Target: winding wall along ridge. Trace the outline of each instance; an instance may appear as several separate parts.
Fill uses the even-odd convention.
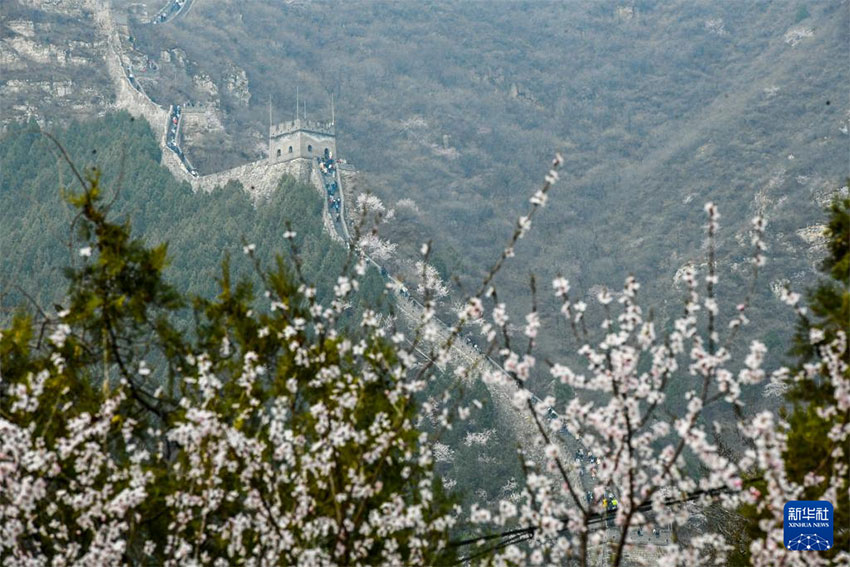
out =
[[[162,156],[160,162],[178,178],[189,183],[195,191],[210,192],[232,181],[238,181],[255,202],[272,195],[282,175],[290,175],[302,181],[308,181],[322,194],[325,229],[337,240],[351,241],[346,221],[341,222],[343,234],[338,234],[328,208],[322,178],[312,160],[303,158],[286,162],[270,163],[265,160],[244,164],[221,172],[194,177],[187,171],[176,154],[165,145],[170,113],[168,109],[157,104],[145,93],[132,85],[123,61],[120,40],[108,0],[90,0],[96,26],[106,36],[108,45],[106,57],[107,70],[114,84],[116,93],[115,108],[126,110],[132,115],[146,120],[158,136]],[[538,433],[533,422],[514,408],[512,400],[517,388],[510,380],[485,382],[501,422],[511,427],[517,439],[538,439]],[[450,350],[451,364],[478,369],[467,378],[476,381],[487,371],[509,376],[507,372],[489,356],[484,356],[456,338]],[[407,299],[399,296],[396,304],[399,312],[412,329],[423,321],[424,306],[413,298]],[[440,320],[433,319],[436,330],[433,340],[426,342],[434,351],[451,335],[451,328]],[[570,453],[582,447],[580,442],[567,434],[560,434],[560,441],[566,448],[565,461],[570,462]],[[341,201],[340,213],[345,220],[347,210],[345,204],[342,177],[337,167],[335,173]],[[574,467],[569,467],[570,482],[582,491],[585,487],[584,479],[580,478]],[[539,464],[545,461],[540,446],[529,451]],[[545,418],[554,419],[559,415],[549,407]],[[380,270],[379,264],[368,258],[370,262]],[[533,396],[534,403],[540,403],[539,397]]]

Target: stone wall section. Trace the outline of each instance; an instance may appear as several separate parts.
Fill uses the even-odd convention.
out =
[[[337,171],[343,206],[345,209],[346,215],[342,217],[346,219],[345,226],[346,233],[350,236],[354,231],[354,222],[353,218],[347,215],[347,210],[349,206],[356,207],[356,198],[359,193],[364,192],[361,188],[361,177],[355,168],[349,164],[339,164]]]
[[[146,119],[160,140],[160,146],[164,148],[168,117],[168,109],[156,104],[146,95],[133,87],[127,77],[121,51],[119,35],[108,0],[89,0],[88,4],[92,11],[95,24],[98,29],[107,39],[107,47],[105,57],[107,70],[115,86],[116,99],[114,103],[115,108],[126,110],[133,116]]]
[[[303,182],[310,182],[324,198],[322,183],[314,169],[312,159],[300,158],[284,162],[271,163],[268,159],[246,164],[224,171],[195,178],[189,174],[177,156],[165,146],[169,114],[169,109],[156,104],[145,94],[132,86],[125,72],[126,66],[123,59],[118,29],[113,16],[109,0],[87,0],[86,5],[93,13],[96,27],[107,40],[106,66],[115,86],[116,99],[113,107],[126,110],[135,117],[142,118],[148,122],[158,137],[162,153],[161,162],[176,178],[190,183],[194,191],[210,192],[232,181],[239,182],[255,203],[272,195],[282,175],[290,175]],[[328,215],[324,216],[329,234],[335,234]]]
[[[198,180],[191,176],[185,168],[177,155],[173,151],[166,147],[164,141],[160,144],[161,154],[161,158],[160,163],[169,170],[176,179],[193,184]]]
[[[280,179],[284,175],[290,175],[302,182],[312,183],[318,188],[312,177],[313,166],[310,160],[304,159],[300,159],[287,162],[271,164],[264,160],[245,164],[217,173],[202,176],[194,179],[185,172],[181,179],[186,179],[191,183],[193,190],[209,192],[225,185],[230,181],[237,181],[241,183],[244,189],[255,203],[270,197],[275,190]],[[179,165],[179,160],[174,157]]]

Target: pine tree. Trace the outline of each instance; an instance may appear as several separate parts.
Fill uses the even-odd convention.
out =
[[[850,197],[836,198],[829,209],[829,221],[825,230],[828,253],[820,268],[826,277],[809,293],[807,311],[800,317],[792,351],[798,358],[800,371],[808,365],[817,371],[805,373],[807,379],[792,382],[785,398],[792,404],[787,420],[790,426],[785,466],[790,479],[801,484],[809,484],[802,499],[814,499],[837,481],[838,489],[833,502],[834,510],[835,544],[829,556],[841,550],[850,550],[850,501],[847,494],[850,489],[850,443],[846,438],[836,441],[831,431],[850,428],[850,392],[839,391],[834,381],[829,380],[825,357],[821,356],[820,349],[836,340],[848,341],[850,333]],[[850,367],[850,349],[845,347],[841,356],[846,368]],[[836,404],[840,411],[823,415],[823,409]],[[844,379],[850,379],[850,372],[844,371]],[[808,483],[803,482],[808,477],[815,479]]]
[[[185,296],[163,279],[168,260],[165,244],[151,248],[132,236],[129,224],[113,223],[102,195],[99,171],[75,172],[84,191],[66,195],[78,213],[74,222],[80,239],[74,266],[68,267],[69,291],[55,313],[21,314],[0,332],[0,560],[5,565],[43,564],[152,565],[208,564],[331,565],[437,564],[454,560],[446,540],[455,515],[435,476],[429,449],[415,429],[417,374],[376,324],[345,334],[336,325],[356,283],[341,275],[335,300],[325,307],[317,302],[315,289],[280,259],[276,270],[263,270],[251,244],[243,249],[255,263],[256,281],[232,281],[229,263],[224,261],[216,299]],[[178,310],[191,308],[194,326],[176,324]],[[264,298],[255,297],[254,284],[262,285]]]
[[[828,496],[834,508],[834,546],[828,552],[818,552],[819,558],[834,559],[837,554],[850,548],[850,502],[847,497],[850,486],[850,447],[847,434],[837,434],[850,428],[850,392],[846,391],[846,382],[850,377],[850,350],[846,345],[850,331],[850,197],[835,198],[828,211],[829,217],[824,233],[827,243],[827,255],[820,266],[825,278],[808,292],[806,308],[797,308],[799,318],[790,354],[796,357],[796,367],[789,372],[784,397],[786,405],[779,410],[788,425],[776,433],[786,435],[786,449],[782,456],[786,479],[804,488],[797,500],[818,500]],[[740,506],[739,515],[728,520],[735,523],[741,533],[730,537],[734,550],[730,558],[730,565],[750,565],[750,542],[765,536],[762,523],[772,516],[767,508],[760,506],[761,500],[769,497],[767,485],[756,472],[751,491],[756,497],[753,503]],[[843,365],[843,370],[836,370],[835,351]]]

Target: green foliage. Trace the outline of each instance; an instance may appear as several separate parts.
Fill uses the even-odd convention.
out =
[[[151,26],[136,20],[135,0],[114,0],[116,20],[126,13],[133,45],[122,46],[137,68],[148,57],[159,69],[141,81],[157,103],[213,102],[225,128],[199,131],[187,119],[187,153],[203,174],[264,157],[270,98],[275,121],[291,118],[296,82],[313,118],[330,117],[329,93],[335,94],[340,154],[357,165],[370,188],[389,205],[409,196],[421,209],[385,232],[407,254],[429,239],[448,254],[440,273],[460,276],[467,289],[488,267],[528,191],[545,173],[536,167],[559,149],[566,157],[567,191],[553,193],[548,210],[519,250],[524,265],[507,268],[496,282],[509,305],[521,305],[528,270],[547,280],[560,270],[584,291],[593,283],[617,287],[626,273],[635,273],[661,322],[679,309],[676,302],[665,304],[673,274],[684,264],[701,257],[700,206],[709,199],[717,203],[723,215],[724,239],[740,236],[757,207],[767,207],[771,257],[755,296],[752,329],[781,330],[793,322],[773,306],[767,282],[793,276],[802,281],[810,275],[805,243],[794,233],[814,219],[831,180],[846,174],[847,138],[840,132],[846,116],[847,39],[846,8],[839,2],[735,2],[691,1],[604,3],[501,3],[488,9],[467,1],[441,4],[345,2],[330,10],[322,4],[255,1],[249,9],[230,3],[201,3],[167,26]],[[6,93],[4,109],[13,116],[23,115],[37,102],[39,117],[66,120],[70,99],[90,112],[101,112],[104,101],[88,94],[113,90],[99,63],[83,66],[29,63],[9,70],[6,79],[28,88]],[[87,18],[63,18],[49,8],[13,0],[0,5],[0,21],[36,21],[35,38],[62,52],[80,53],[79,43],[92,43],[93,61],[99,62],[97,29]],[[814,35],[791,47],[784,38],[803,7]],[[70,74],[81,98],[31,94],[60,83]],[[194,274],[187,272],[199,294],[212,280],[216,259]],[[562,345],[549,337],[541,339],[541,355],[554,357]],[[235,70],[246,72],[249,92],[232,88]],[[40,271],[52,264],[32,255],[27,261]],[[737,253],[719,259],[724,267],[738,266]],[[728,280],[729,296],[740,292],[741,280]],[[194,225],[185,215],[168,231]],[[746,400],[751,408],[762,402],[756,394]],[[216,85],[216,95],[207,87],[204,74]],[[233,228],[219,218],[214,227]],[[557,310],[540,314],[555,320]]]
[[[420,434],[412,425],[417,403],[407,392],[395,349],[376,332],[347,337],[334,327],[340,313],[325,315],[307,285],[279,258],[274,272],[262,269],[260,259],[251,253],[256,276],[275,309],[257,309],[253,284],[233,276],[228,258],[223,261],[216,299],[182,294],[165,279],[166,245],[149,246],[131,236],[128,223],[113,221],[104,199],[100,171],[90,169],[82,193],[67,192],[83,252],[78,265],[68,269],[69,289],[58,316],[43,319],[39,335],[30,316],[17,315],[0,334],[0,427],[4,431],[3,452],[13,457],[0,498],[0,517],[16,528],[0,541],[0,556],[82,561],[97,556],[99,563],[174,564],[189,554],[209,565],[218,557],[231,564],[262,556],[265,564],[292,565],[302,553],[320,553],[338,563],[384,564],[388,562],[444,563],[453,557],[444,548],[447,524],[442,519],[451,504],[433,479],[429,462],[419,458]],[[417,519],[394,526],[376,519],[417,508]],[[179,310],[191,304],[193,326],[188,334],[178,331]],[[15,490],[34,482],[36,487],[23,507]],[[163,385],[156,376],[158,366],[168,368],[169,382]],[[41,457],[21,466],[28,451]],[[347,423],[349,431],[333,428]]]
[[[840,331],[846,338],[850,330],[850,197],[836,198],[830,206],[828,223],[825,233],[828,244],[828,254],[822,265],[822,270],[826,278],[809,293],[808,307],[810,313],[801,317],[794,345],[794,352],[798,355],[801,366],[814,360],[821,366],[811,378],[793,382],[786,398],[793,404],[789,417],[788,450],[785,460],[789,478],[801,484],[807,475],[815,475],[823,478],[808,487],[801,499],[810,499],[814,495],[822,494],[826,488],[838,480],[837,501],[833,502],[835,513],[835,545],[830,556],[834,556],[837,551],[850,549],[850,478],[835,479],[836,471],[847,470],[850,465],[850,442],[838,444],[829,433],[833,428],[849,427],[850,417],[847,412],[824,416],[819,410],[836,403],[838,396],[848,395],[837,391],[833,382],[827,378],[829,371],[826,367],[826,361],[816,358],[817,349],[837,339]],[[845,350],[843,358],[845,364],[850,364],[850,350]],[[813,333],[824,335],[821,339],[813,340]],[[849,370],[844,378],[850,378]]]
[[[823,332],[826,341],[834,340],[838,331],[847,331],[850,327],[850,250],[850,198],[835,198],[829,209],[829,219],[824,235],[827,239],[827,255],[822,264],[821,270],[828,279],[822,280],[814,289],[810,290],[808,305],[812,316],[803,316],[799,321],[792,352],[800,358],[801,362],[806,362],[816,357],[817,347],[810,339],[811,329],[818,329]],[[798,401],[812,401],[807,395],[812,394],[818,397],[817,393],[812,392],[808,385],[802,386],[798,385],[794,389],[793,400]]]
[[[119,112],[97,120],[78,123],[56,134],[75,161],[104,165],[98,187],[116,187],[120,181],[124,189],[116,192],[107,189],[101,197],[109,204],[110,216],[122,219],[121,230],[131,228],[148,243],[167,243],[167,268],[162,279],[185,297],[214,297],[221,291],[219,264],[225,256],[230,256],[230,269],[236,279],[253,274],[253,263],[244,259],[243,244],[256,244],[255,258],[266,265],[276,265],[275,254],[283,254],[285,269],[295,272],[291,251],[296,250],[302,277],[316,286],[318,301],[326,302],[332,295],[332,288],[347,259],[347,251],[324,234],[321,221],[322,202],[313,188],[284,177],[270,199],[254,206],[236,183],[211,193],[193,193],[187,185],[176,182],[169,172],[160,166],[155,138],[146,123]],[[75,216],[56,189],[61,182],[69,184],[74,174],[58,157],[52,144],[38,133],[35,123],[14,128],[0,143],[0,247],[6,252],[0,259],[0,273],[5,279],[0,303],[7,311],[0,320],[10,321],[13,313],[28,302],[23,292],[50,313],[54,304],[67,304],[66,280],[58,267],[69,263],[79,268],[82,235],[68,230]],[[456,426],[445,443],[461,453],[458,472],[447,477],[457,481],[455,490],[471,500],[482,487],[492,496],[513,477],[517,478],[514,438],[501,429],[486,450],[462,444],[467,432],[498,429],[488,392],[479,386],[473,397],[483,402],[486,408]],[[371,267],[361,279],[359,289],[339,324],[356,337],[361,313],[368,307],[388,312],[392,305],[385,296],[384,281]],[[161,328],[164,346],[194,330],[193,302],[187,300],[172,316],[173,328]],[[166,353],[150,353],[163,363],[153,371],[152,391],[172,379],[175,369],[168,366]],[[438,246],[436,260],[441,269],[454,272],[459,261],[453,251],[442,257]],[[476,473],[480,455],[488,461],[491,474],[486,477]],[[290,242],[282,237],[288,227],[298,235]],[[100,299],[93,299],[88,311],[100,308]],[[263,301],[254,306],[262,313],[269,309]],[[115,170],[118,163],[124,168],[122,176]]]
[[[785,397],[791,408],[781,411],[788,421],[787,452],[783,455],[786,474],[791,481],[806,486],[799,500],[815,500],[822,496],[828,487],[836,486],[834,509],[835,545],[824,555],[833,559],[838,552],[850,548],[850,501],[850,481],[845,473],[850,465],[850,443],[836,441],[829,431],[848,427],[850,419],[847,412],[823,412],[827,408],[842,403],[837,398],[848,394],[836,390],[834,383],[829,377],[828,359],[817,351],[838,338],[839,331],[846,337],[850,327],[850,197],[836,197],[830,206],[826,232],[828,254],[821,267],[826,278],[809,291],[807,312],[800,315],[792,352],[799,360],[797,370],[803,378],[789,380],[789,388]],[[758,523],[761,518],[753,505],[744,505],[741,510],[744,521],[736,542],[732,565],[747,564],[748,553],[747,542],[761,535]],[[761,481],[753,485],[762,494],[767,494],[768,487]],[[845,365],[850,364],[850,351],[845,350],[842,356]],[[803,483],[807,476],[817,479],[813,482]],[[843,378],[850,378],[846,370]]]
[[[335,281],[322,275],[341,271],[348,253],[323,232],[321,220],[322,202],[314,189],[291,178],[282,178],[273,196],[254,207],[236,183],[210,194],[192,192],[188,184],[177,182],[167,170],[159,165],[160,153],[153,133],[145,122],[135,120],[125,113],[117,113],[95,120],[74,124],[56,134],[74,162],[98,166],[103,173],[103,185],[115,191],[104,195],[112,215],[132,221],[133,229],[148,242],[167,242],[172,264],[167,275],[169,282],[187,293],[208,296],[215,293],[217,267],[226,253],[242,258],[242,243],[256,243],[258,258],[271,263],[278,252],[288,255],[290,244],[281,237],[289,225],[297,234],[294,244],[298,251],[304,278],[317,283],[320,300],[328,298]],[[42,306],[55,304],[64,294],[64,280],[59,266],[78,262],[80,244],[74,241],[77,235],[68,231],[74,215],[56,189],[75,180],[67,164],[60,160],[54,144],[40,134],[35,123],[13,127],[0,142],[0,249],[5,250],[0,262],[4,293],[0,305],[10,310],[25,301],[24,292]],[[378,303],[384,288],[379,275],[372,270],[362,282],[355,314],[365,305]],[[249,262],[233,261],[233,269],[242,276],[252,270]]]

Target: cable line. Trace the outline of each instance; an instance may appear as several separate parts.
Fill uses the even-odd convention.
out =
[[[456,561],[453,565],[458,565],[471,560],[492,553],[507,546],[532,540],[539,529],[536,525],[498,533],[449,542],[450,547],[460,548],[494,540],[504,540],[486,549],[464,557]],[[743,489],[733,489],[726,487],[706,489],[683,494],[680,498],[668,498],[663,502],[663,506],[673,506],[696,500],[705,496],[713,497],[725,493],[739,492]],[[589,526],[599,524],[613,518],[618,507],[614,506],[603,512],[592,513],[587,516],[586,525]],[[652,503],[645,503],[637,508],[638,512],[652,511]],[[743,481],[743,485],[747,485],[764,480],[760,477]],[[569,534],[569,528],[557,531],[557,534]]]

